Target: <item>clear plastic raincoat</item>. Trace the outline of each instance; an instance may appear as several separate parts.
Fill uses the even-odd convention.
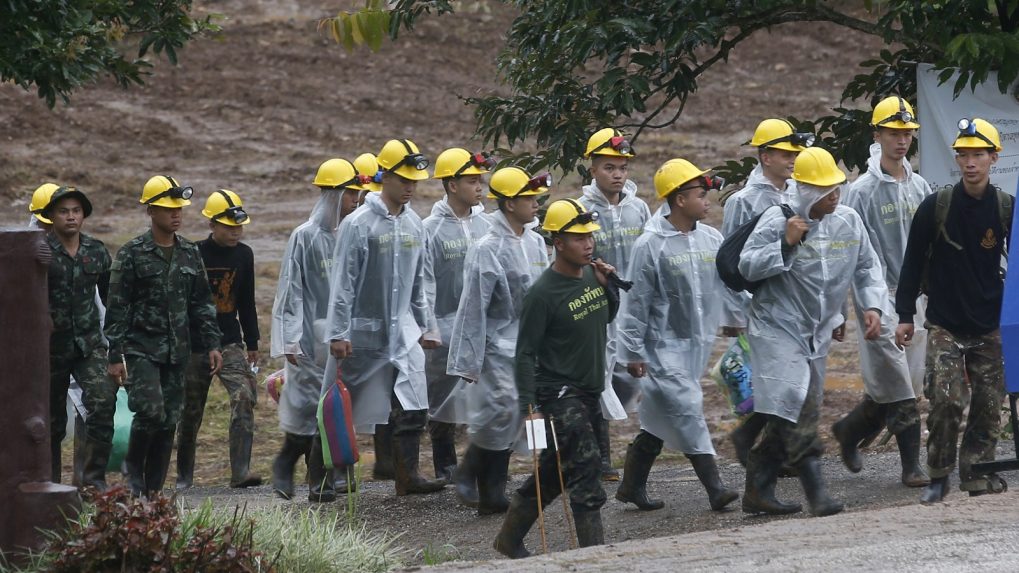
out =
[[[434,318],[426,297],[424,271],[426,264],[424,227],[419,216],[407,205],[397,217],[390,214],[379,193],[366,195],[365,203],[344,220],[340,228],[332,265],[332,288],[329,299],[325,341],[351,341],[353,354],[341,362],[340,374],[351,395],[356,432],[374,433],[374,425],[388,423],[393,394],[405,411],[424,410],[428,408],[426,379],[424,373],[424,352],[419,343],[421,336],[438,339]],[[336,362],[330,355],[324,376],[321,380],[323,393],[335,382]]]
[[[322,323],[327,315],[330,286],[330,267],[336,239],[335,233],[340,221],[342,190],[323,190],[307,221],[299,226],[292,232],[281,263],[279,280],[272,313],[270,355],[275,358],[290,354],[295,355],[298,365],[285,363],[285,383],[280,397],[278,413],[281,429],[289,433],[301,435],[315,435],[318,431],[316,413],[324,367],[329,348],[321,342]],[[319,330],[316,334],[316,320]]]
[[[839,204],[833,213],[817,221],[809,219],[810,208],[826,194],[824,189],[790,182],[791,208],[809,224],[805,241],[783,255],[782,247],[787,221],[780,208],[770,208],[764,213],[742,251],[739,270],[748,280],[767,279],[755,294],[749,308],[748,331],[755,411],[774,415],[796,422],[814,377],[814,388],[821,389],[833,330],[843,322],[842,308],[851,287],[862,308],[891,312],[882,268],[860,217],[853,209]]]
[[[914,173],[908,161],[902,160],[906,178],[900,181],[882,171],[880,163],[881,155],[880,143],[871,145],[867,171],[854,181],[841,199],[844,204],[856,210],[863,220],[882,266],[893,308],[901,268],[913,215],[924,198],[933,191],[922,177]],[[900,368],[902,351],[895,345],[894,338],[883,337],[870,342],[860,338],[861,369],[868,393],[879,402],[878,397],[871,394],[871,387],[890,382],[888,368]],[[924,325],[926,298],[921,296],[917,301],[914,319],[915,332],[913,342],[904,352],[914,393],[918,394],[922,391],[925,363],[927,330]],[[862,311],[857,307],[857,319],[862,322]],[[895,322],[895,317],[890,317],[890,321]],[[895,326],[891,325],[893,335]]]
[[[646,202],[638,197],[636,184],[627,179],[617,205],[612,205],[594,182],[583,187],[581,197],[578,201],[589,211],[598,211],[600,218],[598,222],[602,229],[595,232],[595,255],[617,269],[617,273],[629,280],[624,274],[629,266],[631,252],[645,225],[651,218],[651,212]],[[608,419],[620,420],[626,418],[626,412],[636,409],[640,382],[628,374],[624,365],[616,362],[617,321],[611,321],[607,328],[608,345],[606,357],[606,386],[601,398],[602,413]],[[613,388],[613,379],[632,388],[629,393],[632,398],[625,405],[621,403]],[[630,294],[623,292],[620,297],[624,299]]]
[[[635,283],[633,289],[624,297],[618,319],[618,360],[623,366],[635,362],[646,362],[648,374],[640,379],[643,398],[639,408],[641,427],[664,441],[668,447],[690,455],[715,453],[704,417],[700,379],[705,370],[722,317],[723,299],[732,296],[719,277],[715,265],[715,256],[723,238],[717,230],[705,224],[697,224],[690,233],[679,232],[664,216],[656,215],[647,225],[644,233],[634,247],[627,277]]]
[[[425,269],[426,291],[428,300],[434,312],[442,343],[439,348],[425,351],[425,372],[428,383],[429,415],[432,420],[450,423],[467,423],[465,395],[456,388],[464,383],[460,377],[446,374],[450,338],[464,283],[464,263],[468,250],[489,230],[490,224],[481,205],[473,207],[466,218],[459,218],[444,197],[433,205],[430,216],[424,219],[428,261]]]
[[[543,239],[529,226],[520,237],[512,229],[501,211],[490,215],[491,228],[468,253],[464,268],[464,285],[451,334],[447,372],[452,375],[477,381],[465,386],[468,432],[472,443],[487,450],[504,450],[513,446],[521,426],[517,388],[514,376],[514,365],[519,318],[525,293],[548,266],[548,255]]]

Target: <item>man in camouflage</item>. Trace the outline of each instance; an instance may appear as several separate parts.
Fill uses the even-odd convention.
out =
[[[921,494],[921,503],[940,503],[948,493],[950,477],[958,457],[960,488],[971,496],[1004,491],[1006,482],[995,474],[976,474],[971,467],[977,461],[993,461],[999,431],[1004,384],[1002,351],[999,325],[1004,288],[1000,259],[1010,241],[1010,228],[1015,200],[991,184],[988,176],[1002,149],[997,129],[982,119],[963,119],[953,146],[962,180],[953,187],[926,196],[913,217],[904,257],[896,306],[900,322],[895,335],[900,346],[909,346],[915,333],[916,299],[922,289],[928,296],[927,326],[928,332],[924,394],[929,400],[927,463],[931,482]],[[964,398],[967,375],[971,394],[969,413],[960,448],[956,445],[965,407]]]
[[[105,371],[107,351],[100,324],[100,314],[95,295],[97,289],[104,300],[108,292],[111,257],[102,242],[80,231],[85,220],[92,213],[92,206],[85,194],[72,187],[58,187],[40,213],[53,223],[46,239],[53,254],[48,273],[49,306],[53,325],[50,342],[50,398],[52,481],[59,484],[61,476],[61,442],[64,437],[67,420],[66,402],[70,377],[74,376],[82,388],[84,405],[87,411],[83,485],[105,489],[105,470],[112,446],[113,426],[117,387]]]
[[[127,387],[130,409],[135,413],[126,458],[129,484],[134,495],[151,495],[161,490],[166,477],[176,427],[182,409],[185,371],[190,355],[189,325],[197,322],[202,344],[208,350],[210,372],[215,375],[221,369],[220,333],[202,258],[196,245],[175,233],[181,226],[182,207],[190,204],[191,188],[178,185],[171,177],[155,176],[146,183],[140,202],[146,206],[151,222],[150,230],[126,243],[118,252],[112,266],[109,303],[105,332],[110,344],[108,373]]]

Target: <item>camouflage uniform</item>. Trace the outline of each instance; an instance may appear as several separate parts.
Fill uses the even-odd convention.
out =
[[[100,312],[95,299],[97,285],[105,291],[111,264],[111,258],[102,241],[80,233],[80,245],[74,257],[70,256],[57,237],[50,232],[45,238],[53,253],[48,274],[49,305],[53,326],[50,342],[50,392],[51,446],[53,450],[53,481],[59,483],[61,470],[60,444],[64,437],[67,420],[66,402],[70,376],[74,376],[83,389],[83,401],[88,413],[86,424],[87,441],[107,451],[112,443],[117,384],[106,375],[106,359],[107,351],[100,324]]]
[[[130,409],[135,413],[127,461],[132,490],[136,493],[161,489],[172,448],[173,436],[183,405],[184,375],[190,355],[189,322],[197,320],[204,348],[219,349],[221,336],[202,259],[194,243],[177,235],[171,252],[157,245],[149,231],[125,244],[118,252],[112,266],[111,285],[105,332],[110,344],[109,360],[112,365],[126,359],[128,376],[125,382]]]
[[[988,477],[974,474],[971,469],[972,464],[985,459],[993,459],[1000,427],[1000,414],[1005,391],[1000,330],[983,335],[956,335],[934,324],[928,324],[928,338],[926,372],[924,383],[924,395],[931,402],[927,425],[929,430],[928,447],[929,474],[933,478],[948,476],[954,471],[959,431],[964,408],[965,381],[964,372],[968,374],[971,394],[968,417],[961,445],[958,449],[960,488],[964,491],[985,491],[988,487]]]

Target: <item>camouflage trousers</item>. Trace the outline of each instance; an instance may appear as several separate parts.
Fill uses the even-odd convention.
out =
[[[883,426],[887,427],[889,434],[897,435],[920,422],[920,417],[916,399],[910,399],[889,403],[878,403],[870,396],[865,394],[861,405],[862,413],[870,428],[878,430]]]
[[[73,376],[82,389],[82,400],[87,413],[85,428],[87,439],[99,443],[112,443],[114,431],[113,422],[116,406],[118,384],[107,375],[107,349],[99,345],[86,356],[81,355],[77,350],[67,354],[50,354],[50,401],[51,435],[52,443],[59,443],[65,437],[67,420],[67,399],[70,377]]]
[[[541,452],[539,463],[539,472],[542,504],[547,507],[561,492],[550,419],[554,419],[557,442],[559,446],[564,482],[569,494],[571,507],[574,512],[597,511],[606,503],[606,495],[601,483],[601,463],[595,428],[592,421],[601,417],[601,409],[598,395],[581,395],[571,391],[562,397],[539,404],[545,419],[548,447]],[[528,499],[537,499],[537,489],[533,473],[517,491],[522,496]]]
[[[128,395],[128,406],[135,415],[132,424],[132,431],[137,430],[151,433],[174,430],[179,420],[183,404],[186,363],[178,364],[168,364],[155,362],[145,357],[133,355],[126,355],[128,376],[125,385]]]
[[[971,467],[974,462],[993,460],[1000,427],[1002,401],[1005,392],[1001,340],[999,331],[980,336],[966,336],[956,335],[936,325],[929,324],[924,395],[931,402],[927,423],[929,434],[927,445],[929,474],[933,479],[952,474],[958,457],[961,489],[965,491],[981,491],[987,488],[987,479],[972,472]],[[970,391],[969,413],[961,444],[957,449],[958,436],[965,406],[965,374],[969,377]]]
[[[244,435],[251,435],[254,431],[254,415],[253,410],[257,400],[256,379],[250,368],[244,346],[240,344],[232,344],[222,348],[223,364],[218,377],[230,397],[231,411],[229,434],[232,440]],[[210,364],[208,353],[193,353],[188,363],[185,376],[184,401],[178,431],[178,447],[194,445],[203,420],[204,411],[213,376],[209,374]]]
[[[794,466],[798,464],[805,458],[822,456],[824,450],[822,443],[817,434],[826,368],[826,356],[810,361],[810,380],[806,396],[798,417],[795,423],[775,415],[756,412],[755,416],[765,416],[766,422],[761,440],[752,450],[753,454],[769,459],[784,460],[788,464]]]

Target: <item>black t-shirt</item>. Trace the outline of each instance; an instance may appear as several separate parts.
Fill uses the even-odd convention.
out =
[[[234,247],[219,246],[210,236],[206,239],[197,242],[207,273],[214,303],[217,311],[217,321],[222,334],[221,345],[241,343],[243,337],[247,350],[258,350],[259,333],[255,303],[253,251],[243,242]],[[193,352],[204,352],[206,349],[200,347],[200,338],[194,330],[191,336]]]

